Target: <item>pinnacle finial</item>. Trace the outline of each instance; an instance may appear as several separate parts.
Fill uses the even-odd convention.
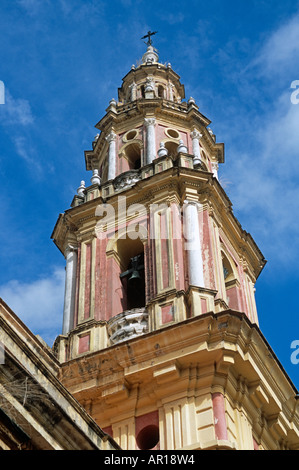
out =
[[[145,64],[149,65],[155,62],[158,62],[158,52],[152,45],[152,40],[151,36],[155,35],[158,31],[153,32],[149,31],[146,35],[141,38],[142,39],[148,38],[148,41],[144,43],[147,44],[147,50],[145,54],[144,54],[142,58],[143,64]]]
[[[147,44],[149,46],[153,45],[152,44],[152,40],[151,36],[155,35],[156,33],[157,35],[157,31],[154,32],[148,31],[147,35],[144,36],[140,39],[144,39],[148,38],[148,41],[144,43]]]

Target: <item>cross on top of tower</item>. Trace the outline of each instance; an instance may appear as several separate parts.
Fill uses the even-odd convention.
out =
[[[148,46],[152,45],[152,40],[151,36],[155,35],[158,32],[156,31],[154,32],[148,31],[148,33],[140,39],[144,39],[148,38],[148,41],[144,43],[147,44]]]

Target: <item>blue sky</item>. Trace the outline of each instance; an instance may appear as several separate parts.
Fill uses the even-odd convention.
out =
[[[0,181],[1,185],[0,238],[0,295],[34,332],[43,336],[50,344],[61,331],[62,319],[64,272],[64,258],[54,245],[50,237],[59,213],[67,209],[82,179],[89,183],[91,175],[85,171],[84,150],[90,149],[96,130],[94,126],[104,114],[110,100],[116,97],[122,79],[144,53],[145,45],[140,39],[149,30],[159,31],[154,40],[162,63],[170,62],[185,86],[186,98],[194,97],[202,113],[210,119],[218,142],[225,142],[226,162],[220,169],[220,180],[233,204],[234,212],[244,228],[253,236],[268,262],[257,283],[256,297],[261,330],[295,385],[299,389],[299,365],[291,363],[291,341],[299,340],[297,291],[299,278],[298,258],[299,225],[298,221],[299,181],[299,105],[291,102],[291,83],[299,78],[299,1],[190,0],[169,2],[136,0],[51,0],[2,0],[0,6],[0,80],[5,84],[5,104],[0,106]]]

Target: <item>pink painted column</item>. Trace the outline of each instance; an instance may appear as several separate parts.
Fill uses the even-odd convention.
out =
[[[122,283],[120,279],[120,267],[117,262],[113,258],[109,258],[107,262],[107,300],[107,320],[126,310],[127,306],[123,288]]]
[[[219,440],[227,440],[227,428],[225,414],[225,410],[224,397],[222,393],[218,392],[212,394],[212,399],[214,418],[215,430],[216,438]]]
[[[165,288],[169,287],[169,265],[168,250],[169,236],[167,228],[167,224],[166,215],[164,212],[160,217],[160,223],[161,245],[161,253],[162,275],[162,288],[165,289]]]
[[[181,216],[180,207],[175,204],[171,204],[172,226],[172,239],[174,259],[175,281],[175,286],[178,291],[185,289],[186,285],[185,286],[186,279],[184,261],[184,252],[183,254],[184,247],[184,242],[182,236],[182,231]]]
[[[85,319],[89,318],[90,314],[90,306],[91,284],[91,257],[92,247],[90,242],[86,246],[86,256],[85,260],[86,260],[85,282],[84,311],[84,319]]]

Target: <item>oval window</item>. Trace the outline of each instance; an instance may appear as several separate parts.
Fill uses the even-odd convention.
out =
[[[180,137],[180,133],[175,129],[166,129],[165,132],[168,137],[175,139],[179,139]]]
[[[138,130],[136,129],[134,129],[129,131],[124,135],[123,139],[124,141],[128,141],[132,140],[136,138],[138,134]]]

